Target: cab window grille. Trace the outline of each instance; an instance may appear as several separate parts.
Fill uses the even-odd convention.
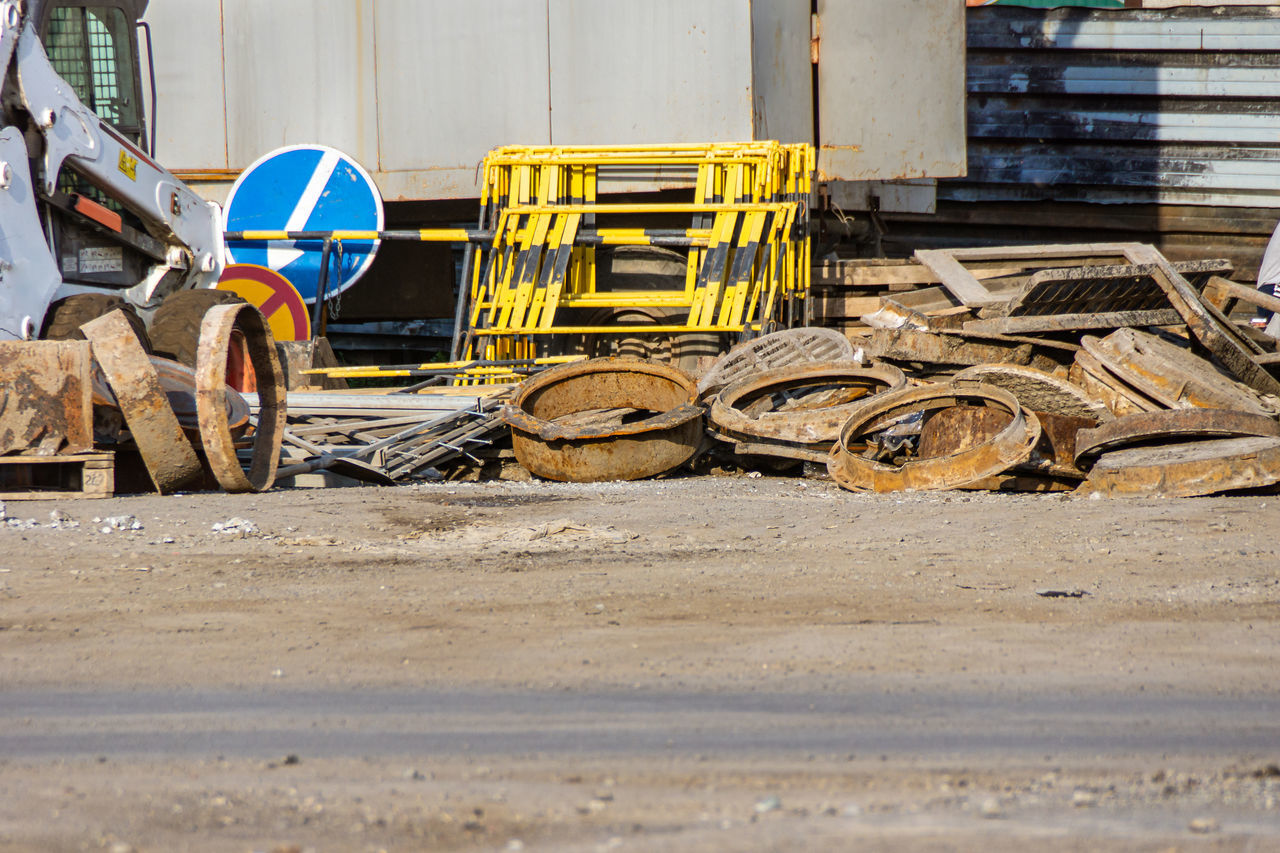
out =
[[[99,116],[136,141],[141,129],[137,100],[133,91],[134,71],[133,29],[121,9],[107,6],[63,6],[51,10],[45,44],[47,53],[55,71],[70,84],[81,101]]]
[[[70,85],[79,99],[99,116],[135,142],[139,141],[142,129],[134,93],[134,30],[121,9],[108,6],[60,6],[50,11],[44,45],[53,69]],[[83,195],[117,212],[124,212],[119,203],[70,170],[64,169],[59,177],[59,190]]]

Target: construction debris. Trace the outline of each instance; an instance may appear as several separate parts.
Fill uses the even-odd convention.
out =
[[[85,324],[81,329],[93,347],[94,356],[104,372],[122,412],[130,433],[140,452],[152,481],[161,494],[172,492],[194,483],[202,477],[203,469],[193,447],[186,437],[170,405],[155,369],[123,312],[117,310]],[[225,394],[219,393],[217,407],[225,421]]]
[[[773,455],[820,463],[824,463],[839,435],[841,427],[868,396],[889,390],[897,390],[907,383],[902,371],[890,365],[862,368],[852,361],[796,365],[763,372],[739,379],[711,399],[709,429],[716,438],[733,445],[736,453]]]
[[[1229,280],[1230,266],[1218,260],[1171,262],[1150,246],[1128,243],[922,251],[916,260],[815,268],[816,302],[788,309],[798,317],[826,304],[840,312],[823,318],[840,328],[803,327],[759,335],[786,295],[803,297],[803,274],[789,269],[788,285],[749,274],[740,293],[772,306],[761,314],[733,302],[739,341],[697,378],[674,366],[641,359],[546,355],[533,345],[549,333],[604,334],[598,329],[537,320],[555,309],[555,292],[565,254],[598,246],[599,224],[581,244],[554,232],[582,207],[558,197],[533,206],[509,205],[545,220],[546,234],[517,229],[502,239],[544,241],[536,267],[504,261],[502,276],[472,268],[468,359],[458,362],[362,367],[315,366],[316,349],[296,347],[286,374],[258,309],[241,304],[216,307],[205,316],[195,372],[145,354],[130,325],[112,314],[84,326],[92,346],[17,344],[0,387],[0,492],[18,498],[49,488],[86,497],[111,493],[115,458],[92,448],[137,448],[161,491],[198,486],[205,472],[227,491],[260,491],[283,477],[299,484],[310,474],[381,484],[451,477],[510,455],[535,477],[580,482],[645,478],[672,472],[704,453],[745,467],[819,465],[842,487],[859,491],[966,489],[1060,491],[1099,496],[1179,496],[1274,488],[1280,481],[1280,383],[1270,372],[1280,361],[1275,342],[1224,314],[1236,304],[1263,305],[1266,299]],[[660,239],[688,243],[706,265],[718,240],[746,258],[739,236],[688,233]],[[728,333],[725,321],[708,316],[649,329],[671,334]],[[337,389],[340,378],[407,381],[403,388]],[[832,292],[841,285],[873,289],[879,275],[881,293],[844,298]],[[779,232],[775,248],[794,261],[798,250]],[[521,154],[510,163],[513,175],[536,167]],[[650,290],[646,310],[676,297]],[[506,316],[509,298],[524,305],[525,317]],[[854,320],[847,300],[868,309]],[[703,281],[695,263],[685,283]],[[95,358],[104,378],[92,380]]]
[[[887,392],[869,399],[845,424],[827,462],[830,475],[843,487],[859,491],[936,490],[958,488],[1001,473],[1028,460],[1042,433],[1037,417],[1023,409],[1011,392],[981,383],[947,383]],[[926,432],[931,416],[950,418],[942,429]]]
[[[1224,277],[1231,269],[1223,261],[1170,262],[1150,245],[1120,243],[917,252],[921,273],[913,290],[901,285],[911,274],[910,264],[897,267],[877,310],[867,312],[862,329],[846,322],[843,329],[868,356],[900,365],[914,382],[981,381],[1006,388],[1043,429],[1032,453],[965,487],[1067,489],[1087,475],[1081,494],[1134,495],[1204,494],[1270,486],[1272,479],[1269,441],[1274,440],[1280,403],[1269,367],[1280,362],[1275,342],[1231,321],[1222,311],[1236,301],[1259,305],[1259,296]],[[842,430],[844,444],[832,454],[831,474],[851,488],[955,488],[963,477],[947,478],[945,461],[1001,434],[1011,424],[1011,412],[975,406],[927,405],[928,388],[945,400],[945,384],[930,384],[911,412],[892,406],[893,418],[880,411],[886,400],[872,397]],[[886,268],[881,261],[865,266],[859,282]],[[903,439],[903,425],[914,417],[916,436]]]
[[[557,367],[523,382],[511,404],[502,409],[503,418],[511,425],[513,446],[517,460],[531,473],[549,479],[574,482],[639,479],[665,473],[687,462],[702,444],[704,408],[696,404],[696,387],[692,377],[672,367],[651,362],[608,358]]]

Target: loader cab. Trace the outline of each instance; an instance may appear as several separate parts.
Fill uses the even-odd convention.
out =
[[[134,143],[150,153],[147,137],[139,52],[139,21],[148,6],[147,0],[101,0],[91,3],[48,0],[40,8],[38,25],[42,43],[53,68],[72,88],[83,103]]]
[[[140,18],[147,8],[147,0],[99,0],[93,1],[47,0],[33,4],[32,13],[46,54],[55,72],[69,84],[82,103],[127,139],[149,154],[154,146],[148,144],[139,55]],[[68,167],[59,173],[57,190],[42,207],[64,285],[118,292],[137,284],[164,255],[164,246],[148,234],[141,220],[110,195]],[[118,227],[104,227],[103,222],[115,215]],[[85,206],[100,212],[87,215]]]

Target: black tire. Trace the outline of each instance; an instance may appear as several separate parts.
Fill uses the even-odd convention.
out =
[[[243,298],[231,292],[204,288],[178,291],[165,298],[153,317],[151,328],[151,337],[156,354],[182,363],[190,367],[195,368],[201,323],[206,312],[214,306],[246,302]]]
[[[688,260],[684,254],[657,247],[627,246],[597,252],[598,275],[596,289],[602,292],[621,290],[683,290]],[[588,336],[583,346],[590,357],[610,356],[631,357],[663,362],[695,375],[699,375],[701,366],[724,351],[722,336],[712,333],[689,333],[681,335],[656,335],[631,338],[608,336]],[[604,310],[589,319],[586,325],[641,325],[649,323],[657,325],[675,325],[687,322],[687,311],[668,308],[619,308]]]
[[[126,319],[134,330],[145,351],[152,352],[152,345],[144,322],[137,314],[133,306],[117,295],[102,293],[76,294],[53,303],[46,313],[40,338],[50,340],[87,340],[80,327],[84,324],[119,309],[123,311]]]

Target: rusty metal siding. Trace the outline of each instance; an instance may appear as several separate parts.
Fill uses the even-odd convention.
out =
[[[1046,10],[995,6],[970,9],[967,18],[968,177],[939,182],[938,199],[964,202],[1037,200],[1194,205],[1261,208],[1280,208],[1280,5],[1105,11],[1063,8]]]

